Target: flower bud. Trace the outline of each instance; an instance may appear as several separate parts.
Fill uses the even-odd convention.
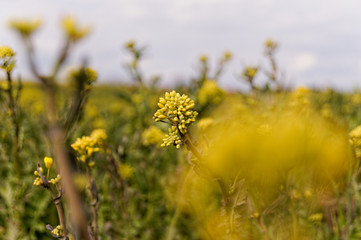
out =
[[[51,168],[53,163],[53,159],[49,157],[45,157],[44,160],[44,161],[46,168],[50,169]]]

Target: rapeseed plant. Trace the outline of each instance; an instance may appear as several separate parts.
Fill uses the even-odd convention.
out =
[[[91,156],[92,157],[94,153],[98,152],[105,147],[105,141],[107,138],[106,132],[102,129],[96,129],[92,131],[91,136],[84,136],[80,138],[77,138],[75,142],[70,146],[77,152],[78,156],[77,159],[81,162],[86,165],[86,170],[88,181],[88,183],[91,199],[90,205],[92,210],[92,232],[95,240],[99,239],[98,238],[98,217],[97,210],[99,206],[99,198],[98,189],[95,182],[94,178],[92,175],[92,170],[95,166],[95,162],[91,160]]]
[[[44,159],[44,164],[47,169],[47,173],[45,176],[43,169],[39,163],[37,165],[37,170],[33,172],[36,177],[33,184],[36,186],[41,186],[49,191],[57,210],[58,217],[60,225],[59,225],[54,228],[49,224],[45,227],[49,230],[51,235],[57,238],[68,239],[66,228],[65,216],[61,201],[63,196],[64,192],[63,188],[61,184],[61,177],[58,173],[55,178],[50,178],[50,171],[53,165],[53,158],[45,156]]]

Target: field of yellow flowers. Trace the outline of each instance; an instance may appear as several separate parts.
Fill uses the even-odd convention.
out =
[[[277,43],[270,39],[266,41],[264,55],[269,62],[269,70],[256,66],[246,66],[240,74],[240,80],[249,84],[249,93],[227,92],[219,87],[218,80],[233,55],[226,51],[219,60],[214,72],[209,68],[210,60],[205,54],[199,57],[199,74],[189,84],[170,89],[162,89],[158,86],[159,78],[148,78],[139,71],[144,49],[131,40],[124,47],[133,58],[126,66],[133,85],[93,85],[97,80],[97,72],[85,65],[69,72],[66,83],[60,84],[58,76],[76,44],[89,33],[89,29],[77,25],[74,19],[66,18],[62,24],[66,39],[55,64],[47,76],[39,73],[32,41],[34,32],[40,27],[40,21],[12,21],[11,25],[21,38],[27,51],[29,66],[38,83],[24,83],[13,77],[13,69],[17,67],[16,50],[0,44],[0,68],[3,77],[0,90],[0,113],[2,121],[0,128],[0,239],[14,240],[23,239],[85,239],[89,240],[124,239],[162,239],[166,240],[197,239],[227,240],[250,239],[361,239],[361,171],[359,162],[361,154],[361,93],[341,93],[331,90],[313,90],[301,87],[292,90],[282,87],[280,72],[276,59]],[[262,72],[267,82],[260,86],[255,80]]]

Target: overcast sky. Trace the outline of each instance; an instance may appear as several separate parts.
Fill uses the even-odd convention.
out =
[[[61,43],[62,35],[60,24],[62,17],[68,14],[76,16],[81,24],[90,24],[93,29],[92,34],[77,46],[72,59],[68,62],[69,66],[79,63],[84,56],[89,58],[91,67],[99,71],[100,81],[125,82],[126,75],[123,69],[124,62],[129,58],[123,47],[124,43],[134,38],[140,45],[147,45],[146,58],[141,67],[146,75],[161,74],[163,83],[168,85],[180,80],[187,81],[197,73],[198,55],[206,53],[214,64],[225,50],[230,50],[234,55],[232,62],[226,69],[227,73],[220,79],[220,84],[225,87],[240,88],[244,87],[236,77],[245,64],[260,64],[267,66],[263,56],[263,41],[269,37],[279,42],[280,46],[277,56],[280,67],[285,73],[288,85],[294,86],[298,85],[334,87],[340,89],[351,89],[356,86],[361,88],[361,0],[355,0],[181,0],[51,0],[0,0],[0,45],[10,45],[18,54],[18,65],[17,74],[21,73],[22,77],[30,77],[24,56],[23,47],[16,34],[7,27],[9,19],[23,17],[40,17],[44,20],[41,30],[35,34],[35,41],[38,52],[37,58],[44,72],[48,70]]]

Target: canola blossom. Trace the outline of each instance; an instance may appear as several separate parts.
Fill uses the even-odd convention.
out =
[[[16,54],[15,53],[10,47],[4,46],[0,46],[0,67],[6,71],[8,73],[10,73],[14,67],[15,65],[15,58],[14,58]]]
[[[53,159],[49,157],[45,157],[44,159],[44,163],[47,169],[50,169],[51,168],[53,163]]]
[[[90,33],[91,29],[89,26],[84,27],[80,27],[76,21],[76,19],[75,18],[71,16],[68,16],[64,18],[62,23],[63,27],[63,28],[69,39],[75,42],[78,41],[83,38]]]
[[[157,122],[161,121],[170,123],[172,125],[169,129],[169,134],[164,137],[162,146],[169,146],[172,144],[179,148],[182,142],[182,135],[186,134],[190,125],[194,122],[198,114],[197,112],[193,110],[195,106],[195,102],[186,95],[185,94],[181,95],[174,91],[170,92],[166,92],[164,98],[159,98],[158,106],[159,108],[154,115],[153,119]]]
[[[85,164],[89,158],[93,155],[93,153],[99,152],[101,149],[100,147],[102,146],[107,137],[106,132],[102,129],[97,129],[92,132],[90,136],[82,136],[81,138],[77,138],[76,140],[71,146],[78,154],[78,155],[77,159]],[[93,166],[94,163],[88,163],[89,166]]]
[[[18,32],[21,36],[25,37],[29,37],[30,36],[41,26],[42,22],[40,19],[35,19],[31,20],[25,19],[14,19],[9,22],[9,26]]]

